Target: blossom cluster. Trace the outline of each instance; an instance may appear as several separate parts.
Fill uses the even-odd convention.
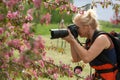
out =
[[[54,60],[46,56],[45,46],[45,42],[41,35],[35,35],[34,32],[34,27],[33,23],[35,10],[36,10],[40,9],[42,2],[42,0],[33,0],[29,1],[23,0],[2,0],[2,5],[0,8],[1,12],[0,13],[0,21],[5,23],[0,24],[0,67],[1,71],[0,75],[2,80],[6,80],[7,79],[11,80],[20,78],[25,80],[30,79],[38,80],[40,77],[52,79],[52,80],[56,80],[61,76],[65,76],[72,77],[73,75],[72,68],[68,65],[63,63],[59,65],[54,64]],[[43,15],[40,21],[43,23],[49,24],[51,19],[51,15],[49,13],[45,13],[47,14]],[[25,4],[29,4],[33,6],[33,8],[27,9],[25,8]]]

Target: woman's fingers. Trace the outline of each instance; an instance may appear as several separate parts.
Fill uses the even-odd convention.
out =
[[[69,29],[68,28],[69,35],[63,38],[65,40],[70,43],[74,38]]]

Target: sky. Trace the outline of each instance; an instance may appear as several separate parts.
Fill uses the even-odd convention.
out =
[[[110,19],[113,15],[113,13],[112,6],[108,6],[108,8],[101,8],[103,7],[99,5],[101,4],[98,4],[96,10],[95,8],[97,15],[98,19],[101,20],[110,21]],[[78,7],[83,6],[86,4],[91,3],[93,1],[91,0],[72,0],[74,1],[74,5]],[[115,0],[111,0],[113,1]]]

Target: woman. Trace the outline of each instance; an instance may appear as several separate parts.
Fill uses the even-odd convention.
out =
[[[69,35],[67,37],[63,38],[65,40],[70,44],[71,48],[71,53],[73,60],[73,62],[77,62],[81,60],[86,63],[89,63],[91,67],[95,69],[95,73],[94,78],[93,80],[95,80],[97,77],[97,80],[99,79],[104,80],[116,80],[116,74],[118,71],[116,67],[117,64],[115,51],[113,42],[112,41],[107,35],[103,34],[99,35],[94,41],[94,42],[92,41],[93,37],[94,36],[98,33],[97,29],[99,24],[96,18],[96,15],[94,11],[90,9],[86,13],[82,14],[78,14],[73,18],[73,22],[77,27],[79,36],[81,37],[85,37],[87,38],[86,45],[85,47],[81,46],[74,38],[70,31],[68,30],[69,31]],[[102,56],[104,55],[105,57]],[[108,58],[105,58],[106,57]]]

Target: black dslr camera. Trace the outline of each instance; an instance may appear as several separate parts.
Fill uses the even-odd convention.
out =
[[[50,30],[51,34],[51,39],[62,38],[68,36],[68,34],[69,34],[67,29],[52,29]],[[70,31],[74,37],[75,38],[79,37],[78,36],[78,32],[77,27],[75,24],[74,24],[67,26],[67,27]]]

